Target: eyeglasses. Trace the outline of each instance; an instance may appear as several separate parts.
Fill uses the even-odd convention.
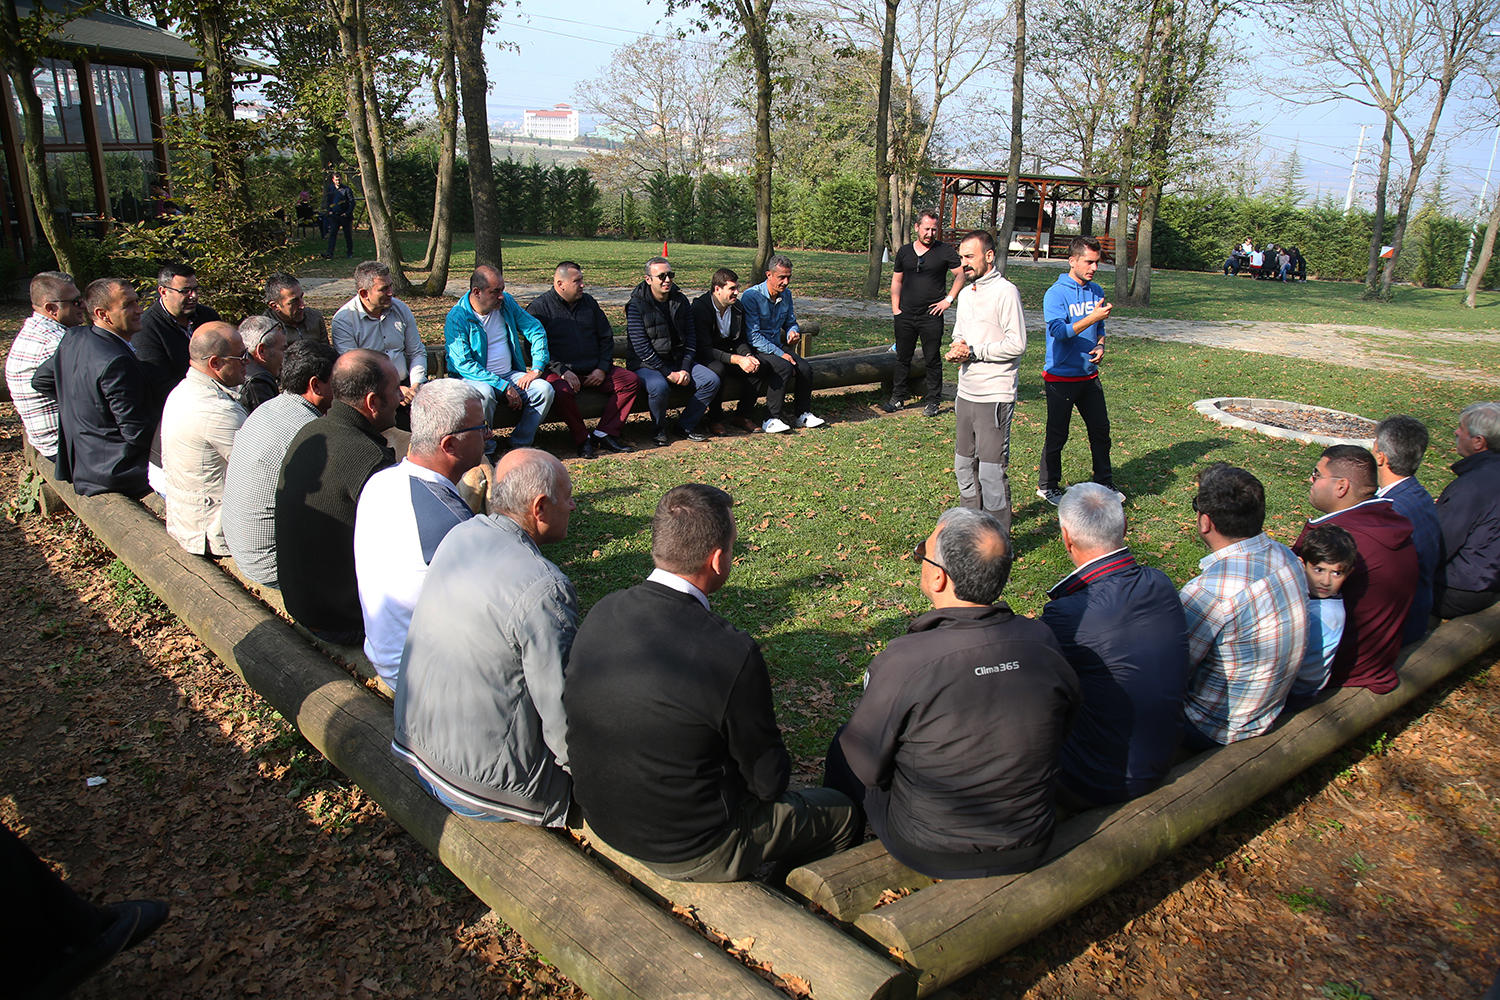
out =
[[[201,286],[195,285],[182,288],[177,288],[170,286],[160,286],[161,290],[173,292],[185,296],[198,294]]]
[[[84,304],[84,297],[81,295],[75,298],[64,300],[48,300],[45,304],[49,305],[66,304],[80,306]]]
[[[1308,477],[1310,483],[1314,483],[1320,479],[1343,479],[1347,477],[1342,477],[1322,475],[1315,470]]]
[[[244,363],[252,359],[252,352],[246,351],[239,355],[213,355],[212,357],[216,358],[222,361],[238,361]]]
[[[912,550],[912,554],[915,559],[932,564],[937,568],[946,572],[946,567],[930,558],[926,555],[926,539],[922,539]]]
[[[675,279],[675,271],[668,271],[657,275],[653,275],[652,278],[656,280],[666,281]]]
[[[489,426],[486,422],[480,424],[467,427],[451,432],[450,436],[456,436],[475,431],[489,431]]]

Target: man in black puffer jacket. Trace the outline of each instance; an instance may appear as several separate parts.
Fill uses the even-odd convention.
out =
[[[693,441],[706,441],[708,437],[697,430],[698,424],[718,391],[721,380],[712,370],[696,362],[698,347],[689,301],[674,285],[675,275],[667,258],[655,256],[645,266],[646,279],[636,287],[626,307],[627,333],[627,369],[636,373],[648,391],[648,403],[654,426],[654,442],[661,446],[669,443],[664,414],[672,385],[692,388],[694,397],[679,415],[678,424],[683,434]]]

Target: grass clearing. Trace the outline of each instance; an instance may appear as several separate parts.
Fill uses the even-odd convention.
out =
[[[714,602],[719,613],[760,640],[771,667],[780,717],[792,751],[809,775],[819,766],[827,743],[855,701],[868,660],[928,605],[917,589],[909,552],[943,510],[959,502],[952,472],[953,420],[950,406],[935,420],[910,411],[888,417],[877,413],[877,390],[819,396],[817,412],[832,419],[829,427],[783,436],[738,436],[615,459],[571,463],[579,506],[567,539],[548,553],[574,579],[584,611],[603,595],[641,581],[650,570],[648,524],[663,491],[686,480],[715,484],[735,495],[740,533],[733,576]],[[1131,548],[1145,563],[1161,568],[1179,585],[1195,574],[1204,551],[1190,525],[1194,473],[1209,462],[1227,461],[1252,470],[1267,487],[1269,532],[1284,543],[1294,540],[1308,514],[1307,477],[1322,449],[1211,424],[1191,409],[1194,400],[1216,394],[1296,399],[1378,418],[1394,412],[1410,412],[1430,424],[1436,442],[1421,475],[1434,494],[1451,480],[1446,430],[1465,403],[1490,394],[1475,386],[1395,374],[1372,378],[1352,368],[1116,336],[1105,375],[1112,417],[1116,482],[1127,495]],[[1005,597],[1019,613],[1039,613],[1048,588],[1072,569],[1059,540],[1055,510],[1033,495],[1045,415],[1039,367],[1042,345],[1035,336],[1022,366],[1020,397],[1012,433],[1011,476],[1018,558]],[[1085,477],[1089,466],[1086,436],[1077,420],[1062,461],[1065,483]],[[549,425],[538,438],[542,446],[568,453],[565,431]],[[883,332],[884,323],[851,320],[842,334],[852,338]]]
[[[1142,308],[1119,307],[1118,316],[1186,320],[1267,323],[1324,323],[1418,331],[1500,331],[1500,291],[1481,292],[1476,310],[1463,308],[1461,291],[1401,286],[1391,304],[1361,300],[1362,284],[1321,281],[1286,283],[1226,277],[1216,272],[1157,271],[1152,276],[1152,305]],[[662,250],[658,242],[517,236],[504,239],[506,277],[514,283],[547,284],[558,260],[573,259],[583,265],[588,283],[603,287],[630,287],[640,282],[645,261]],[[828,251],[788,250],[794,264],[793,294],[859,299],[867,271],[866,255]],[[670,257],[684,289],[707,289],[713,270],[726,265],[748,279],[755,258],[752,248],[677,244],[670,246]],[[299,244],[309,258],[301,273],[305,276],[349,277],[356,261],[375,257],[373,239],[364,231],[356,234],[354,259],[321,260],[324,242],[310,236]],[[1007,275],[1019,286],[1026,309],[1040,309],[1043,294],[1061,271],[1061,261],[1049,266],[1015,265]],[[455,238],[450,276],[465,277],[473,265],[473,235],[459,233]],[[422,257],[428,234],[419,232],[402,233],[402,254],[407,260]],[[1101,272],[1098,280],[1112,299],[1112,272]],[[890,268],[887,264],[882,279],[882,297],[889,291]],[[414,281],[426,277],[424,272],[408,272]]]

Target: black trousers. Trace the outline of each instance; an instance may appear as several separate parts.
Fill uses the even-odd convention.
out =
[[[22,990],[37,983],[61,957],[63,949],[89,944],[110,922],[102,910],[75,894],[50,867],[38,858],[12,830],[0,823],[0,886],[4,886],[5,906],[0,909],[0,968],[4,969],[8,989]]]
[[[920,341],[926,366],[924,403],[940,404],[943,377],[941,348],[944,329],[943,315],[931,315],[924,310],[915,315],[904,312],[894,317],[895,360],[892,396],[903,399],[911,394],[909,383],[910,367],[916,345]]]
[[[1044,381],[1047,412],[1044,442],[1039,471],[1039,486],[1043,489],[1058,488],[1060,479],[1060,457],[1069,436],[1072,413],[1075,407],[1082,417],[1089,439],[1093,467],[1092,482],[1114,488],[1110,455],[1111,444],[1110,425],[1105,398],[1099,378],[1095,377],[1083,382]]]
[[[723,415],[723,402],[724,390],[730,379],[737,380],[739,388],[739,398],[734,411],[737,416],[750,419],[759,396],[766,391],[765,363],[762,355],[762,367],[755,373],[747,373],[736,364],[717,360],[705,360],[700,362],[720,377],[720,387],[708,409],[706,416],[711,424],[721,422]]]
[[[793,360],[788,361],[779,354],[758,353],[763,372],[769,366],[766,394],[766,406],[768,415],[773,418],[784,419],[782,414],[788,381],[795,377],[795,389],[793,418],[811,410],[812,374],[807,361],[799,355],[791,354]]]
[[[353,244],[352,234],[353,226],[353,216],[335,216],[330,218],[328,229],[328,240],[327,253],[331,256],[334,251],[340,229],[344,234],[347,254],[352,256]]]
[[[1435,591],[1435,613],[1439,618],[1448,619],[1485,610],[1500,601],[1500,592],[1492,591],[1472,591],[1453,588],[1442,588]]]

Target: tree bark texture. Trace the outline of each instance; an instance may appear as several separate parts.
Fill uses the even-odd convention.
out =
[[[755,118],[754,181],[757,247],[752,282],[764,281],[767,262],[773,251],[773,240],[771,228],[773,155],[770,124],[773,81],[771,76],[770,27],[772,0],[736,0],[734,7],[749,46],[754,66],[756,99]]]
[[[1026,59],[1026,15],[1025,0],[1015,0],[1015,44],[1011,110],[1011,127],[1004,218],[997,241],[997,268],[1003,276],[1006,272],[1012,235],[1015,228],[1019,178],[1022,154],[1022,130],[1024,103],[1024,74]],[[1042,211],[1044,206],[1038,204],[1038,212]]]
[[[423,266],[431,270],[422,288],[423,295],[440,297],[446,289],[452,246],[452,200],[456,166],[458,102],[454,47],[450,36],[439,42],[438,62],[433,79],[434,98],[440,122],[441,148],[434,205],[433,222]]]
[[[468,161],[470,191],[473,209],[476,266],[487,265],[504,269],[500,215],[496,191],[486,103],[488,85],[482,44],[489,13],[489,0],[444,0],[457,59]]]
[[[1127,266],[1128,258],[1129,214],[1133,189],[1134,155],[1137,135],[1142,117],[1149,76],[1157,34],[1157,24],[1160,4],[1153,1],[1143,37],[1144,41],[1133,89],[1132,109],[1122,135],[1119,163],[1117,215],[1113,221],[1113,236],[1115,244],[1114,279],[1114,301],[1123,301],[1129,298],[1131,281]]]
[[[36,92],[34,79],[35,61],[33,52],[22,35],[17,9],[13,3],[0,4],[0,17],[4,30],[6,69],[14,92],[21,106],[22,154],[34,207],[43,235],[53,250],[59,269],[70,274],[77,273],[71,236],[66,227],[59,224],[54,208],[46,170],[41,101]]]
[[[883,259],[887,244],[888,209],[891,187],[891,167],[889,155],[889,121],[891,104],[892,72],[899,0],[884,0],[885,17],[882,38],[874,157],[876,174],[876,188],[874,229],[869,256],[868,270],[863,292],[865,298],[876,299],[880,293]]]
[[[1377,171],[1377,180],[1372,218],[1372,232],[1368,258],[1367,271],[1362,297],[1367,299],[1378,298],[1380,294],[1379,281],[1381,266],[1381,255],[1386,217],[1390,170],[1395,122],[1395,108],[1387,108]]]
[[[1477,308],[1477,294],[1485,272],[1489,266],[1493,254],[1497,233],[1500,228],[1500,191],[1497,191],[1494,205],[1488,222],[1479,256],[1468,278],[1464,303],[1468,308]]]

